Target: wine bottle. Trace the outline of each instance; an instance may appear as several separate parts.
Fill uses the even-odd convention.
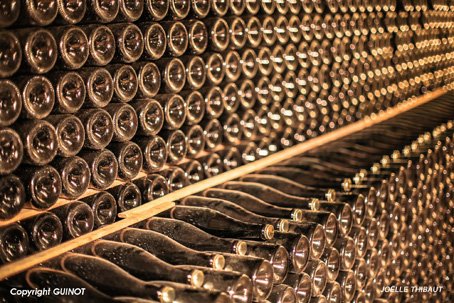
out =
[[[341,260],[340,255],[338,250],[332,247],[330,248],[326,248],[320,258],[320,260],[326,264],[327,268],[327,277],[329,282],[331,282],[335,281],[338,275],[341,265]]]
[[[33,73],[42,74],[49,72],[54,67],[57,60],[58,49],[57,48],[57,44],[52,34],[49,30],[42,28],[36,30],[31,28],[27,28],[16,32],[24,49],[23,53],[26,65],[26,69]]]
[[[116,53],[114,57],[114,60],[119,62],[130,63],[137,61],[141,56],[143,52],[144,48],[143,35],[139,27],[132,23],[119,23],[115,24],[109,24],[108,26],[111,30],[115,37],[116,41]]]
[[[222,255],[214,253],[202,252],[191,249],[184,246],[164,235],[153,231],[133,228],[126,228],[120,232],[117,236],[120,241],[138,246],[153,254],[162,260],[174,265],[194,265],[206,267],[210,267],[216,269],[223,269],[225,265],[225,260]]]
[[[189,183],[189,182],[185,172],[180,168],[176,166],[171,166],[159,173],[166,179],[169,190],[171,192],[178,190],[190,184]]]
[[[174,57],[179,57],[185,53],[188,47],[188,33],[186,28],[182,22],[178,21],[165,21],[161,23],[167,34],[167,47],[166,52],[169,56]]]
[[[113,79],[111,75],[107,69],[100,67],[85,67],[81,69],[80,68],[79,73],[82,77],[84,79],[87,91],[87,98],[84,104],[85,107],[97,107],[101,108],[104,107],[111,102],[114,94]]]
[[[143,169],[147,172],[151,173],[159,170],[163,168],[167,160],[168,155],[168,151],[166,143],[162,137],[158,136],[153,136],[149,137],[136,137],[132,139],[140,146],[143,156]]]
[[[270,243],[266,243],[257,241],[245,240],[247,247],[247,255],[264,259],[270,262],[273,268],[273,282],[276,284],[282,283],[287,275],[290,269],[290,258],[289,253],[282,245]]]
[[[153,136],[157,134],[162,129],[164,122],[164,112],[161,105],[155,100],[151,99],[137,99],[130,103],[137,113],[138,119],[138,125],[137,134],[148,136]]]
[[[61,257],[60,262],[61,267],[67,272],[71,273],[91,284],[99,290],[114,296],[132,296],[141,297],[162,302],[173,302],[175,291],[170,287],[162,287],[161,285],[143,281],[134,277],[119,267],[103,259],[96,257],[73,253],[68,253]],[[99,275],[99,272],[103,272],[107,275]]]
[[[121,179],[126,180],[130,180],[134,178],[138,175],[142,168],[143,162],[143,155],[140,146],[133,142],[128,141],[124,142],[113,143],[109,146],[110,150],[114,153],[117,159],[118,163],[118,175]]]
[[[142,280],[146,281],[161,280],[172,281],[197,287],[202,287],[204,283],[204,275],[202,271],[198,270],[184,270],[171,265],[159,259],[150,253],[141,248],[130,244],[103,240],[99,240],[90,245],[89,250],[95,256],[105,259],[122,268],[132,275]],[[128,258],[120,258],[127,253]]]
[[[9,26],[15,23],[18,18],[20,14],[20,6],[18,1],[14,0],[9,3],[4,8],[4,13],[0,20],[0,27],[4,28]]]
[[[223,164],[221,159],[219,155],[218,154],[213,152],[214,153],[208,153],[210,154],[198,158],[197,160],[202,164],[204,175],[208,178],[210,178],[220,174],[223,172]]]
[[[187,144],[187,139],[184,133],[180,130],[176,130],[172,131],[165,131],[160,133],[162,137],[166,142],[168,153],[168,163],[177,163],[183,160],[186,156],[188,147]]]
[[[139,188],[141,192],[142,199],[142,203],[146,203],[159,198],[169,193],[169,189],[166,180],[164,177],[158,174],[151,174],[146,177],[140,178],[133,181]]]
[[[115,221],[117,213],[117,204],[115,199],[109,192],[103,191],[96,194],[94,194],[82,199],[83,202],[88,204],[91,208],[93,212],[93,216],[94,226],[95,230],[101,226],[112,223]]]
[[[105,108],[112,118],[113,124],[113,141],[122,142],[128,141],[132,139],[136,133],[138,126],[138,118],[136,112],[132,106],[128,104],[122,103],[109,103]]]
[[[63,228],[62,224],[60,220],[55,214],[49,212],[46,212],[20,222],[21,226],[27,231],[30,242],[30,249],[33,251],[42,251],[52,247],[56,245],[60,244],[63,238]]]
[[[142,202],[142,198],[140,190],[134,183],[130,182],[124,184],[118,185],[108,189],[108,192],[112,194],[116,198],[119,212],[123,212],[139,206],[140,206]]]
[[[90,55],[87,61],[88,65],[104,66],[110,63],[115,55],[116,49],[116,44],[115,37],[111,30],[107,26],[103,25],[95,24],[81,26],[85,32],[88,38],[89,44],[89,50]]]
[[[220,212],[235,219],[250,223],[263,224],[267,224],[271,225],[278,231],[287,232],[289,223],[288,220],[284,219],[275,218],[258,215],[234,203],[220,199],[195,196],[190,196],[183,198],[180,202],[181,205],[204,207],[206,207]]]
[[[207,197],[212,198],[217,198],[229,201],[237,204],[255,213],[265,216],[274,216],[291,219],[294,221],[301,221],[302,215],[302,211],[296,207],[296,209],[288,208],[272,205],[261,200],[252,195],[240,191],[215,188],[206,189],[202,194]]]
[[[310,257],[315,260],[319,259],[325,248],[326,244],[326,236],[325,232],[323,228],[320,224],[313,222],[289,222],[289,226],[288,231],[294,233],[305,235],[308,239],[310,244]]]
[[[95,287],[73,274],[60,270],[53,269],[45,267],[31,268],[26,272],[25,277],[26,285],[33,288],[38,289],[68,287],[72,288],[73,287],[84,289],[84,295],[63,295],[61,300],[70,300],[71,302],[80,303],[84,302],[93,303],[97,302],[102,303],[106,303],[114,301],[114,299],[96,289]]]
[[[290,272],[294,272],[299,273],[305,268],[310,256],[310,245],[309,241],[305,235],[289,232],[275,232],[275,236],[273,240],[270,240],[270,242],[281,245],[289,252],[290,260]]]
[[[317,223],[323,226],[325,232],[326,240],[326,247],[331,247],[337,238],[339,233],[338,229],[338,223],[335,215],[329,212],[323,211],[318,211],[302,210],[302,221],[305,222],[305,221]]]
[[[12,124],[19,118],[22,108],[22,102],[23,104],[21,93],[19,89],[15,83],[9,80],[0,80],[0,95],[2,99],[5,104],[5,107],[0,108],[0,126],[3,127],[8,126]],[[4,68],[0,67],[0,76]],[[1,34],[0,36],[0,42],[1,40]]]
[[[177,220],[168,218],[152,217],[144,225],[145,228],[165,235],[182,244],[183,245],[192,249],[203,251],[215,251],[229,253],[234,253],[240,255],[244,255],[247,253],[248,249],[247,245],[245,241],[218,237],[212,235],[195,226],[180,220]]]
[[[125,102],[129,102],[136,96],[138,89],[138,76],[133,66],[124,64],[111,64],[106,67],[111,74],[113,79],[113,86],[115,95],[118,101]]]
[[[345,300],[351,300],[353,297],[355,293],[356,287],[356,280],[353,271],[349,270],[345,271],[341,270],[337,279],[337,281],[340,285],[343,291],[342,296]]]
[[[112,185],[116,178],[118,173],[118,164],[117,160],[115,156],[110,150],[105,149],[101,151],[89,150],[82,151],[79,156],[86,161],[90,168],[91,176],[90,187],[101,189],[105,189]]]
[[[181,96],[173,94],[166,94],[162,95],[158,95],[154,98],[163,106],[164,110],[164,116],[165,122],[164,127],[168,129],[178,129],[182,126],[185,121],[187,113],[187,109],[186,104]]]
[[[0,219],[5,220],[9,219],[13,217],[20,212],[20,210],[24,207],[26,200],[26,195],[25,188],[21,180],[17,176],[13,175],[0,176]]]
[[[354,241],[351,237],[345,236],[347,237],[338,237],[336,241],[333,246],[335,248],[339,251],[341,259],[341,270],[347,270],[351,269],[354,264],[354,261],[356,257],[356,246]]]
[[[16,130],[24,143],[24,152],[23,163],[32,164],[41,166],[50,163],[56,155],[58,150],[58,142],[55,129],[51,124],[43,120],[25,120],[17,126]],[[5,130],[3,132],[10,142],[14,144],[14,149],[20,151],[20,144],[12,131]]]
[[[284,284],[274,285],[270,296],[267,298],[272,301],[270,302],[282,303],[286,302],[291,303],[296,303],[297,301],[296,295],[294,290],[289,286]]]
[[[88,38],[85,33],[80,27],[72,26],[65,26],[63,27],[56,27],[53,32],[57,42],[59,52],[58,61],[64,68],[74,70],[81,68],[85,63],[88,59],[89,53],[88,42]]]
[[[32,166],[23,166],[18,169],[16,173],[21,176],[21,180],[26,188],[26,198],[34,208],[43,209],[50,207],[56,203],[62,191],[62,180],[57,170],[51,166],[47,165],[39,168]]]
[[[55,159],[52,163],[59,173],[61,177],[62,183],[62,193],[61,197],[69,199],[75,199],[82,195],[88,189],[90,182],[91,175],[89,166],[82,158],[75,156],[76,157],[63,158],[59,158]]]
[[[93,210],[85,203],[79,201],[75,201],[70,203],[56,208],[51,210],[62,222],[64,232],[63,237],[64,240],[75,238],[92,231],[94,226],[94,219]]]
[[[368,239],[367,232],[365,228],[361,226],[353,226],[352,229],[349,234],[353,239],[355,243],[356,249],[356,258],[363,258],[365,254],[368,247]]]
[[[195,156],[205,149],[205,136],[204,131],[200,125],[193,125],[188,127],[183,127],[182,130],[184,132],[185,136],[187,139],[187,154],[190,158],[191,156]]]
[[[78,112],[79,116],[84,126],[85,130],[85,136],[84,147],[92,149],[100,150],[106,147],[111,141],[113,137],[114,133],[114,128],[112,119],[108,112],[102,109],[89,109]]]
[[[331,190],[327,191],[326,192],[318,188],[310,186],[300,184],[291,180],[286,178],[273,175],[257,174],[250,174],[240,178],[241,181],[250,182],[260,183],[274,188],[283,192],[294,196],[307,197],[312,197],[320,199],[326,199],[330,202],[334,202],[336,198],[335,191]]]
[[[289,285],[295,292],[297,302],[306,302],[311,299],[312,288],[312,284],[311,277],[306,273],[297,274],[293,273],[289,273],[284,282],[284,284]]]
[[[328,282],[322,294],[326,297],[327,302],[342,302],[342,290],[339,283],[335,282]]]
[[[5,175],[10,173],[14,171],[20,164],[22,160],[24,152],[24,147],[21,138],[17,132],[12,129],[8,128],[0,128],[0,147],[3,152],[3,155],[0,160],[0,175]],[[27,144],[29,146],[31,145]]]
[[[71,157],[76,155],[82,148],[84,144],[85,134],[84,126],[83,125],[79,118],[73,115],[51,115],[46,118],[46,120],[55,126],[57,139],[58,139],[58,155],[65,157]]]
[[[21,258],[25,256],[29,253],[29,239],[27,233],[23,227],[16,223],[0,228],[0,259],[1,263],[7,263]]]
[[[309,261],[304,271],[306,273],[311,277],[312,282],[312,286],[311,288],[313,297],[321,295],[326,286],[327,282],[327,270],[326,266],[322,261],[318,260],[312,260],[314,261]]]
[[[230,181],[223,184],[222,187],[226,189],[234,190],[238,190],[252,195],[262,200],[271,204],[283,207],[291,207],[314,210],[319,210],[319,200],[315,199],[296,197],[277,190],[271,187],[252,182],[242,182]]]
[[[225,237],[229,237],[251,239],[260,239],[265,240],[272,239],[274,234],[274,229],[272,225],[266,224],[259,224],[247,223],[233,218],[223,214],[223,213],[203,207],[185,206],[178,205],[169,210],[168,214],[171,218],[185,221],[215,235],[219,235]]]

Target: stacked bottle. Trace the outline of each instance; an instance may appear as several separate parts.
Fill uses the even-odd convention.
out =
[[[65,283],[86,287],[88,294],[101,302],[151,300],[162,302],[322,302],[361,302],[446,301],[454,285],[448,278],[452,273],[452,245],[449,240],[452,193],[454,121],[433,125],[452,117],[452,99],[447,95],[438,102],[424,105],[387,122],[379,124],[343,141],[339,141],[231,181],[180,200],[175,207],[158,215],[53,259],[42,267],[34,268],[12,280],[34,288],[56,287]],[[47,238],[40,238],[43,232],[34,234],[40,220],[13,225],[1,231],[1,240],[9,250],[3,250],[1,255],[4,262],[26,250],[29,242],[48,243]],[[54,211],[57,219],[49,222],[63,222],[63,238],[71,234],[72,230],[63,218],[71,217],[69,208],[65,213]],[[443,285],[429,292],[418,289],[406,292],[389,290],[416,287],[420,285]],[[88,224],[77,216],[75,231]],[[69,295],[61,299],[75,299]],[[152,182],[160,183],[157,176]]]

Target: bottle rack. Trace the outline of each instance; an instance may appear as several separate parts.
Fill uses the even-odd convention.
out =
[[[34,254],[13,262],[0,266],[0,281],[19,273],[23,271],[97,239],[101,238],[144,220],[168,209],[175,205],[174,201],[199,192],[209,188],[234,179],[274,164],[342,138],[394,117],[419,106],[432,101],[454,89],[454,85],[447,87],[441,88],[418,97],[412,98],[396,106],[372,115],[361,120],[278,152],[266,157],[188,186],[130,210],[118,214],[119,221],[105,226],[77,238],[67,241],[49,249]],[[38,214],[45,211],[30,209],[24,209],[12,219],[0,222],[0,227]],[[52,208],[72,202],[69,200],[60,199]],[[97,193],[97,190],[89,190],[82,197],[86,197]],[[118,185],[123,182],[117,180],[112,186]],[[136,178],[144,177],[146,174],[142,172]]]

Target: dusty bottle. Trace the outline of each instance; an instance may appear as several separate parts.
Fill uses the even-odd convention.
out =
[[[138,118],[136,112],[132,106],[128,104],[124,103],[111,103],[104,108],[109,113],[112,118],[113,126],[113,134],[112,141],[123,142],[128,141],[132,139],[136,133],[138,126]]]
[[[85,138],[85,131],[84,126],[78,117],[73,115],[51,115],[46,118],[46,120],[55,126],[58,143],[58,155],[64,157],[71,157],[76,155],[82,148],[84,144]]]
[[[179,129],[183,124],[186,118],[187,113],[187,109],[186,104],[182,97],[180,95],[172,94],[166,94],[162,95],[157,95],[156,100],[160,103],[164,110],[164,116],[165,122],[164,127],[168,129]]]
[[[66,27],[58,27],[54,29],[54,35],[55,35],[59,51],[59,62],[62,63],[63,67],[69,69],[73,70],[78,69],[83,66],[88,59],[89,55],[88,38],[85,33],[80,27],[72,26]]]
[[[175,130],[173,131],[169,131],[161,132],[163,138],[166,142],[168,153],[168,157],[167,159],[169,163],[177,163],[184,159],[187,153],[187,139],[184,133],[180,130]]]
[[[90,55],[87,61],[88,64],[98,66],[102,66],[106,65],[111,62],[115,55],[116,51],[116,42],[115,37],[111,30],[107,26],[103,25],[91,24],[93,25],[86,25],[82,27],[86,34],[87,35],[89,44],[88,45]]]
[[[247,246],[245,242],[241,240],[227,239],[214,236],[200,229],[195,226],[183,221],[167,218],[154,217],[149,219],[145,224],[145,228],[161,233],[189,248],[201,251],[216,251],[228,253],[234,253],[240,255],[245,255],[247,251]]]
[[[207,48],[208,44],[208,34],[207,29],[204,23],[199,20],[192,19],[185,22],[184,23],[187,28],[188,34],[188,40],[189,50],[194,54],[200,54],[204,53]]]
[[[187,138],[187,155],[190,157],[195,156],[205,149],[205,139],[204,132],[201,126],[199,125],[194,125],[187,127],[183,127],[183,130],[185,134],[186,140]]]
[[[26,77],[19,80],[18,83],[19,88],[22,92],[22,99],[23,103],[22,112],[22,117],[33,119],[42,119],[49,115],[54,105],[55,101],[55,92],[51,82],[46,77],[40,76],[34,76],[32,77]]]
[[[83,79],[84,79],[87,91],[87,98],[84,107],[104,107],[109,104],[113,97],[114,93],[113,80],[111,75],[107,69],[103,68],[82,68],[79,72]]]
[[[16,73],[21,65],[22,57],[22,51],[20,42],[17,36],[13,32],[5,31],[0,32],[1,50],[4,55],[4,59],[0,66],[0,77],[4,78],[9,77]]]
[[[0,177],[0,212],[1,214],[0,219],[4,220],[9,219],[15,216],[23,207],[26,201],[26,197],[25,188],[21,180],[17,176],[13,175],[8,175]]]
[[[118,237],[123,242],[135,245],[144,249],[162,260],[175,265],[194,265],[214,268],[215,269],[223,269],[225,265],[225,260],[223,256],[215,253],[202,252],[190,249],[182,245],[168,237],[159,233],[152,231],[133,228],[126,228],[119,233]]]
[[[56,245],[60,244],[63,238],[63,226],[59,218],[55,214],[48,212],[43,213],[21,222],[21,226],[26,230],[29,236],[30,244],[30,248],[35,251],[41,251],[47,249]]]
[[[226,200],[237,204],[255,213],[265,216],[274,216],[291,219],[294,221],[301,221],[302,211],[299,209],[286,208],[272,205],[261,200],[252,195],[239,191],[216,188],[212,188],[204,191],[203,194],[204,196],[212,198],[216,198]]]
[[[144,42],[143,35],[139,27],[132,23],[121,23],[117,24],[108,25],[116,39],[116,54],[113,60],[126,63],[131,63],[138,60],[141,56],[143,52],[144,48]]]
[[[187,178],[189,183],[192,184],[196,183],[204,179],[204,172],[202,164],[199,161],[195,160],[189,160],[189,161],[179,164],[179,168],[180,166],[186,173]]]
[[[57,44],[51,32],[46,29],[33,30],[29,29],[23,29],[18,32],[22,46],[24,47],[23,55],[28,69],[33,73],[41,74],[49,72],[54,67],[57,60],[58,49],[57,48]]]
[[[311,197],[320,199],[324,199],[328,197],[328,192],[315,187],[300,184],[286,178],[272,175],[258,174],[250,174],[252,175],[247,175],[241,178],[242,181],[249,182],[254,182],[264,184],[291,195],[296,196],[307,197]],[[334,190],[329,192],[330,196],[329,199],[332,203],[335,199],[335,194]]]
[[[113,127],[114,128],[112,119],[108,112],[102,109],[87,109],[80,112],[79,116],[84,126],[85,130],[85,136],[84,147],[92,149],[100,150],[104,148],[109,144],[113,137],[114,133]]]
[[[105,191],[92,195],[82,199],[83,202],[88,204],[91,208],[93,212],[94,229],[96,229],[104,225],[112,223],[115,221],[117,213],[117,204],[115,198],[109,193]]]
[[[204,129],[204,134],[206,141],[206,149],[211,150],[212,150],[219,146],[222,142],[222,137],[223,131],[221,123],[216,119],[212,119],[210,120],[202,121],[202,125]]]
[[[197,159],[202,163],[202,164],[204,175],[208,178],[221,174],[223,171],[223,165],[222,161],[220,157],[217,153],[211,153],[206,156],[203,156]]]
[[[0,146],[3,155],[0,159],[0,175],[5,175],[10,173],[14,171],[20,164],[24,155],[24,147],[21,139],[19,135],[15,130],[8,128],[0,128]]]
[[[235,182],[231,181],[224,184],[222,188],[242,191],[250,194],[271,204],[284,207],[296,207],[306,209],[316,210],[319,209],[319,202],[317,199],[303,198],[290,195],[272,188],[272,187],[262,185],[258,183],[252,182]]]
[[[138,118],[138,126],[137,133],[141,135],[151,136],[156,135],[160,131],[163,126],[164,122],[164,111],[161,105],[156,100],[150,99],[140,99],[132,102],[131,105],[135,110],[137,114]]]
[[[84,79],[76,72],[55,72],[49,75],[50,82],[56,83],[55,90],[56,100],[53,111],[57,113],[65,114],[74,113],[78,111],[82,106],[85,100],[87,92],[85,86]]]
[[[168,149],[166,143],[162,137],[158,136],[154,136],[150,137],[135,137],[134,140],[140,147],[142,151],[143,157],[143,169],[148,172],[152,172],[157,171],[164,167],[168,157]]]
[[[37,165],[44,165],[52,161],[52,159],[56,156],[58,149],[58,142],[55,129],[51,124],[43,120],[26,120],[17,126],[16,130],[18,130],[22,140],[24,143],[24,157],[23,162],[25,163]],[[18,142],[15,142],[16,148],[18,148]]]
[[[185,101],[187,109],[187,116],[185,122],[186,124],[191,125],[198,124],[203,119],[205,112],[205,103],[204,98],[199,91],[192,91],[188,92],[184,91],[181,95],[185,98]]]
[[[75,156],[74,157],[62,158],[58,158],[53,161],[52,165],[56,168],[60,175],[62,180],[62,197],[69,199],[75,199],[82,195],[88,189],[90,182],[91,174],[90,169],[86,161],[79,157]]]
[[[169,189],[166,180],[164,177],[158,174],[151,174],[146,177],[137,179],[133,181],[139,188],[141,192],[142,198],[142,203],[146,203],[161,197],[169,193]]]
[[[98,240],[89,247],[90,252],[95,256],[100,257],[109,261],[124,269],[132,275],[144,281],[163,280],[172,281],[197,287],[201,287],[204,283],[204,275],[202,271],[198,270],[187,270],[173,266],[159,259],[154,255],[139,247],[126,243],[102,240]],[[117,257],[127,252],[130,257],[126,259]]]
[[[74,302],[84,302],[88,299],[101,303],[105,303],[112,302],[114,299],[101,292],[82,279],[74,275],[64,271],[44,267],[34,268],[28,270],[25,275],[26,284],[30,287],[35,288],[41,288],[76,287],[85,288],[84,296],[68,295],[61,296],[66,300],[70,300]]]
[[[113,79],[113,87],[115,95],[118,101],[125,102],[129,102],[135,97],[138,90],[138,77],[136,71],[131,65],[113,64],[106,67],[111,74]]]
[[[157,60],[161,58],[164,54],[166,49],[167,43],[167,38],[166,33],[162,25],[156,22],[146,22],[139,25],[143,33],[144,37],[144,57],[151,60]]]
[[[177,93],[181,91],[185,85],[186,81],[186,71],[185,66],[182,61],[178,58],[172,58],[170,59],[166,58],[161,60],[156,63],[162,72],[161,73],[162,80],[161,81],[161,91],[165,93]]]
[[[140,206],[142,202],[142,198],[140,190],[134,183],[129,182],[129,183],[124,184],[112,187],[107,191],[110,193],[116,198],[118,207],[118,211],[121,212],[129,210],[136,207]]]
[[[289,303],[293,302],[297,302],[296,295],[294,291],[290,286],[282,284],[278,285],[273,286],[272,292],[268,298],[270,300],[273,302],[280,303],[288,302]]]
[[[206,80],[206,69],[205,62],[202,57],[196,56],[182,56],[180,59],[186,67],[186,79],[185,88],[192,90],[196,90],[202,88]],[[184,95],[189,95],[189,92],[188,92]],[[185,96],[184,97],[188,98]]]
[[[181,205],[205,207],[218,211],[233,218],[246,222],[260,224],[268,224],[273,226],[277,231],[286,232],[288,231],[288,225],[289,223],[287,219],[282,219],[258,215],[232,202],[227,201],[219,199],[195,196],[188,196],[180,201]]]
[[[236,147],[230,147],[216,152],[221,157],[225,171],[227,171],[238,167],[241,166],[242,162],[241,154],[240,153]]]
[[[128,142],[124,142],[114,143],[109,146],[110,150],[114,153],[117,158],[118,164],[118,175],[121,179],[128,180],[132,179],[137,176],[142,168],[143,162],[143,155],[141,150],[139,146],[135,143],[127,141]]]
[[[178,219],[191,223],[202,229],[215,235],[218,235],[250,239],[272,239],[274,235],[274,229],[272,225],[266,224],[258,224],[246,223],[223,214],[217,211],[202,207],[186,206],[176,206],[169,211],[169,215],[171,218]],[[216,217],[216,224],[212,219]]]
[[[180,167],[174,166],[170,166],[170,167],[166,169],[161,172],[161,175],[166,179],[169,190],[171,192],[178,190],[190,184],[186,174]]]
[[[162,302],[172,302],[174,298],[174,292],[172,288],[168,287],[162,287],[149,282],[145,282],[131,275],[127,272],[116,265],[100,258],[81,254],[69,253],[63,256],[60,260],[60,264],[63,269],[83,279],[100,290],[107,293],[118,296],[132,296],[141,297]],[[103,276],[98,274],[100,271],[105,272],[107,276]],[[110,282],[106,284],[107,278]],[[90,268],[93,270],[86,270]]]
[[[62,191],[62,180],[57,170],[49,165],[47,165],[38,168],[34,166],[22,166],[18,169],[17,174],[22,176],[21,179],[26,189],[26,193],[27,201],[30,201],[32,207],[40,209],[44,209],[50,207],[56,203]]]
[[[23,257],[27,255],[29,251],[29,239],[25,230],[18,223],[13,223],[13,224],[0,228],[0,241],[2,244],[0,247],[0,259],[1,263],[7,263]]]
[[[105,189],[109,187],[115,180],[117,176],[118,172],[118,164],[117,160],[115,156],[110,150],[105,149],[101,151],[92,150],[94,151],[87,150],[83,151],[78,155],[86,161],[90,168],[91,174],[90,187],[98,189]]]
[[[21,94],[17,86],[12,82],[8,80],[0,80],[0,97],[4,105],[0,109],[0,126],[4,127],[12,124],[18,119],[22,109],[22,99]]]
[[[161,23],[167,34],[167,46],[166,51],[168,55],[174,57],[178,57],[184,54],[188,47],[188,33],[186,28],[182,22],[178,21],[173,22],[171,21],[166,21]]]
[[[92,231],[94,226],[93,216],[93,212],[89,205],[85,203],[79,201],[75,201],[70,203],[51,210],[55,214],[58,216],[62,223],[64,232],[63,233],[63,239],[66,240],[78,237],[82,235]]]
[[[94,22],[109,23],[115,20],[115,19],[119,13],[120,9],[120,1],[113,1],[105,2],[101,0],[94,0],[90,1],[87,14],[85,16],[85,21],[89,21],[90,23]]]
[[[143,16],[147,18],[145,19],[150,19],[156,21],[162,20],[167,14],[169,9],[170,4],[170,0],[155,1],[149,0],[145,0],[145,6],[147,10],[148,14],[146,12]]]

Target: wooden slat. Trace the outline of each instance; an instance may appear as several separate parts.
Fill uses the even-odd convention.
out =
[[[264,158],[213,177],[191,185],[171,193],[165,196],[125,212],[117,214],[122,220],[101,228],[76,239],[65,242],[57,246],[42,252],[27,257],[0,267],[0,280],[7,278],[55,257],[92,241],[103,237],[151,217],[174,206],[174,201],[231,180],[236,179],[244,175],[277,163],[305,152],[362,130],[371,126],[389,119],[423,104],[427,103],[439,97],[447,92],[446,88],[437,90],[410,100],[404,103],[377,114],[315,138],[286,149]]]

